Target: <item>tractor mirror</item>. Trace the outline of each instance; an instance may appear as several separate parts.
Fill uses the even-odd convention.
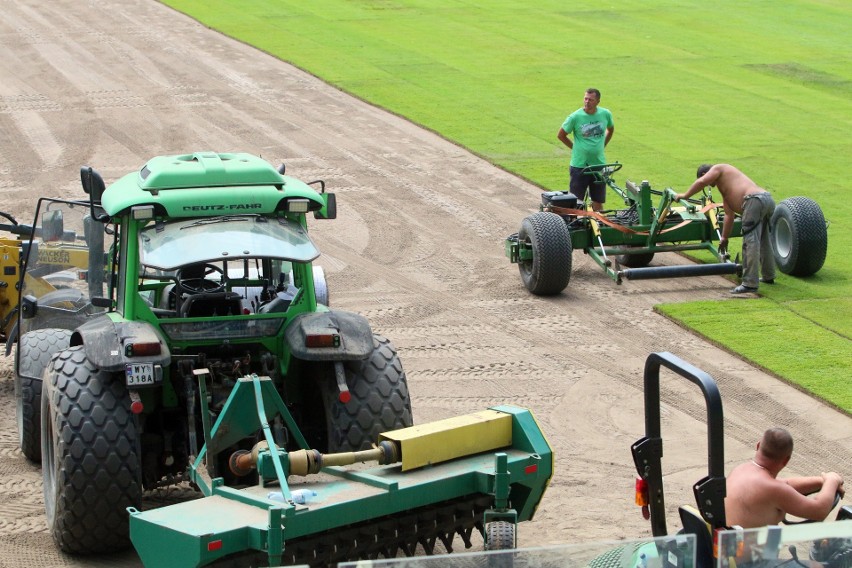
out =
[[[100,204],[105,190],[105,184],[100,174],[88,166],[81,167],[81,181],[84,192],[90,196],[90,210],[92,218],[101,222],[109,222],[109,217],[102,208],[94,206]]]
[[[89,195],[91,200],[96,203],[100,203],[103,194],[105,190],[105,185],[103,180],[99,173],[95,171],[89,166],[85,166],[81,168],[81,180],[84,192]]]
[[[45,212],[42,217],[42,240],[45,242],[52,242],[62,240],[64,233],[64,223],[62,211],[59,209]]]
[[[326,203],[324,207],[314,213],[315,218],[320,219],[336,219],[337,215],[336,206],[336,195],[333,193],[325,193],[324,195]]]

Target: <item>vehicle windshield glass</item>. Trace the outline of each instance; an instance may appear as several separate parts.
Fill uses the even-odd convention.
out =
[[[296,223],[283,218],[271,218],[254,215],[200,218],[167,222],[153,222],[140,232],[140,263],[150,268],[169,271],[186,264],[260,257],[300,262],[309,262],[319,257],[319,252],[311,240],[306,230]]]

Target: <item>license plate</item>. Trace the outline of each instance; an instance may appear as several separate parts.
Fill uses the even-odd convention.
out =
[[[154,367],[153,363],[135,363],[135,364],[126,364],[126,385],[129,387],[151,385],[155,385],[154,371]]]

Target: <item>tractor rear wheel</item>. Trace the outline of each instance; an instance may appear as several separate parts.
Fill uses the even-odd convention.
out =
[[[561,216],[548,212],[539,212],[531,215],[523,220],[518,236],[519,244],[532,250],[532,259],[519,261],[519,269],[522,280],[529,291],[537,295],[554,295],[560,293],[569,283],[572,266],[573,247],[570,232]]]
[[[87,358],[81,345],[63,350],[51,360],[46,372],[42,390],[41,411],[43,488],[48,526],[59,548],[65,552],[81,554],[109,552],[130,546],[127,507],[141,508],[140,448],[136,420],[130,410],[130,400],[123,378],[99,371]]]
[[[824,263],[827,251],[827,229],[822,210],[816,202],[807,197],[791,197],[780,202],[776,208],[771,219],[771,242],[777,267],[783,273],[796,276],[809,276],[820,270]]]
[[[326,410],[329,452],[342,452],[368,449],[377,442],[380,433],[413,425],[411,406],[406,377],[394,346],[387,338],[373,334],[373,350],[366,360],[345,363],[346,381],[351,397],[348,403],[340,402],[333,376],[324,392]]]
[[[15,396],[16,400],[16,414],[19,442],[22,452],[26,458],[36,463],[41,463],[40,405],[43,373],[53,355],[65,349],[70,345],[71,330],[47,328],[28,332],[19,339],[16,354]]]

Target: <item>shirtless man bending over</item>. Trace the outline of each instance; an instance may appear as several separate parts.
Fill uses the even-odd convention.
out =
[[[823,473],[819,476],[778,479],[777,475],[789,462],[793,448],[793,441],[789,432],[782,428],[773,428],[766,431],[757,446],[754,459],[738,466],[727,476],[725,505],[727,525],[748,528],[757,528],[781,522],[786,513],[801,518],[819,521],[824,520],[832,510],[835,495],[844,493],[842,476],[834,472]]]
[[[768,227],[769,222],[775,209],[775,204],[769,192],[761,188],[741,171],[729,164],[702,164],[697,171],[697,179],[686,192],[676,195],[675,201],[690,197],[708,186],[716,186],[722,197],[725,214],[719,246],[720,253],[726,250],[736,214],[742,215],[743,255],[743,273],[741,285],[730,291],[735,294],[756,292],[760,281],[771,285],[775,278],[775,266]],[[759,267],[762,278],[757,277]]]

